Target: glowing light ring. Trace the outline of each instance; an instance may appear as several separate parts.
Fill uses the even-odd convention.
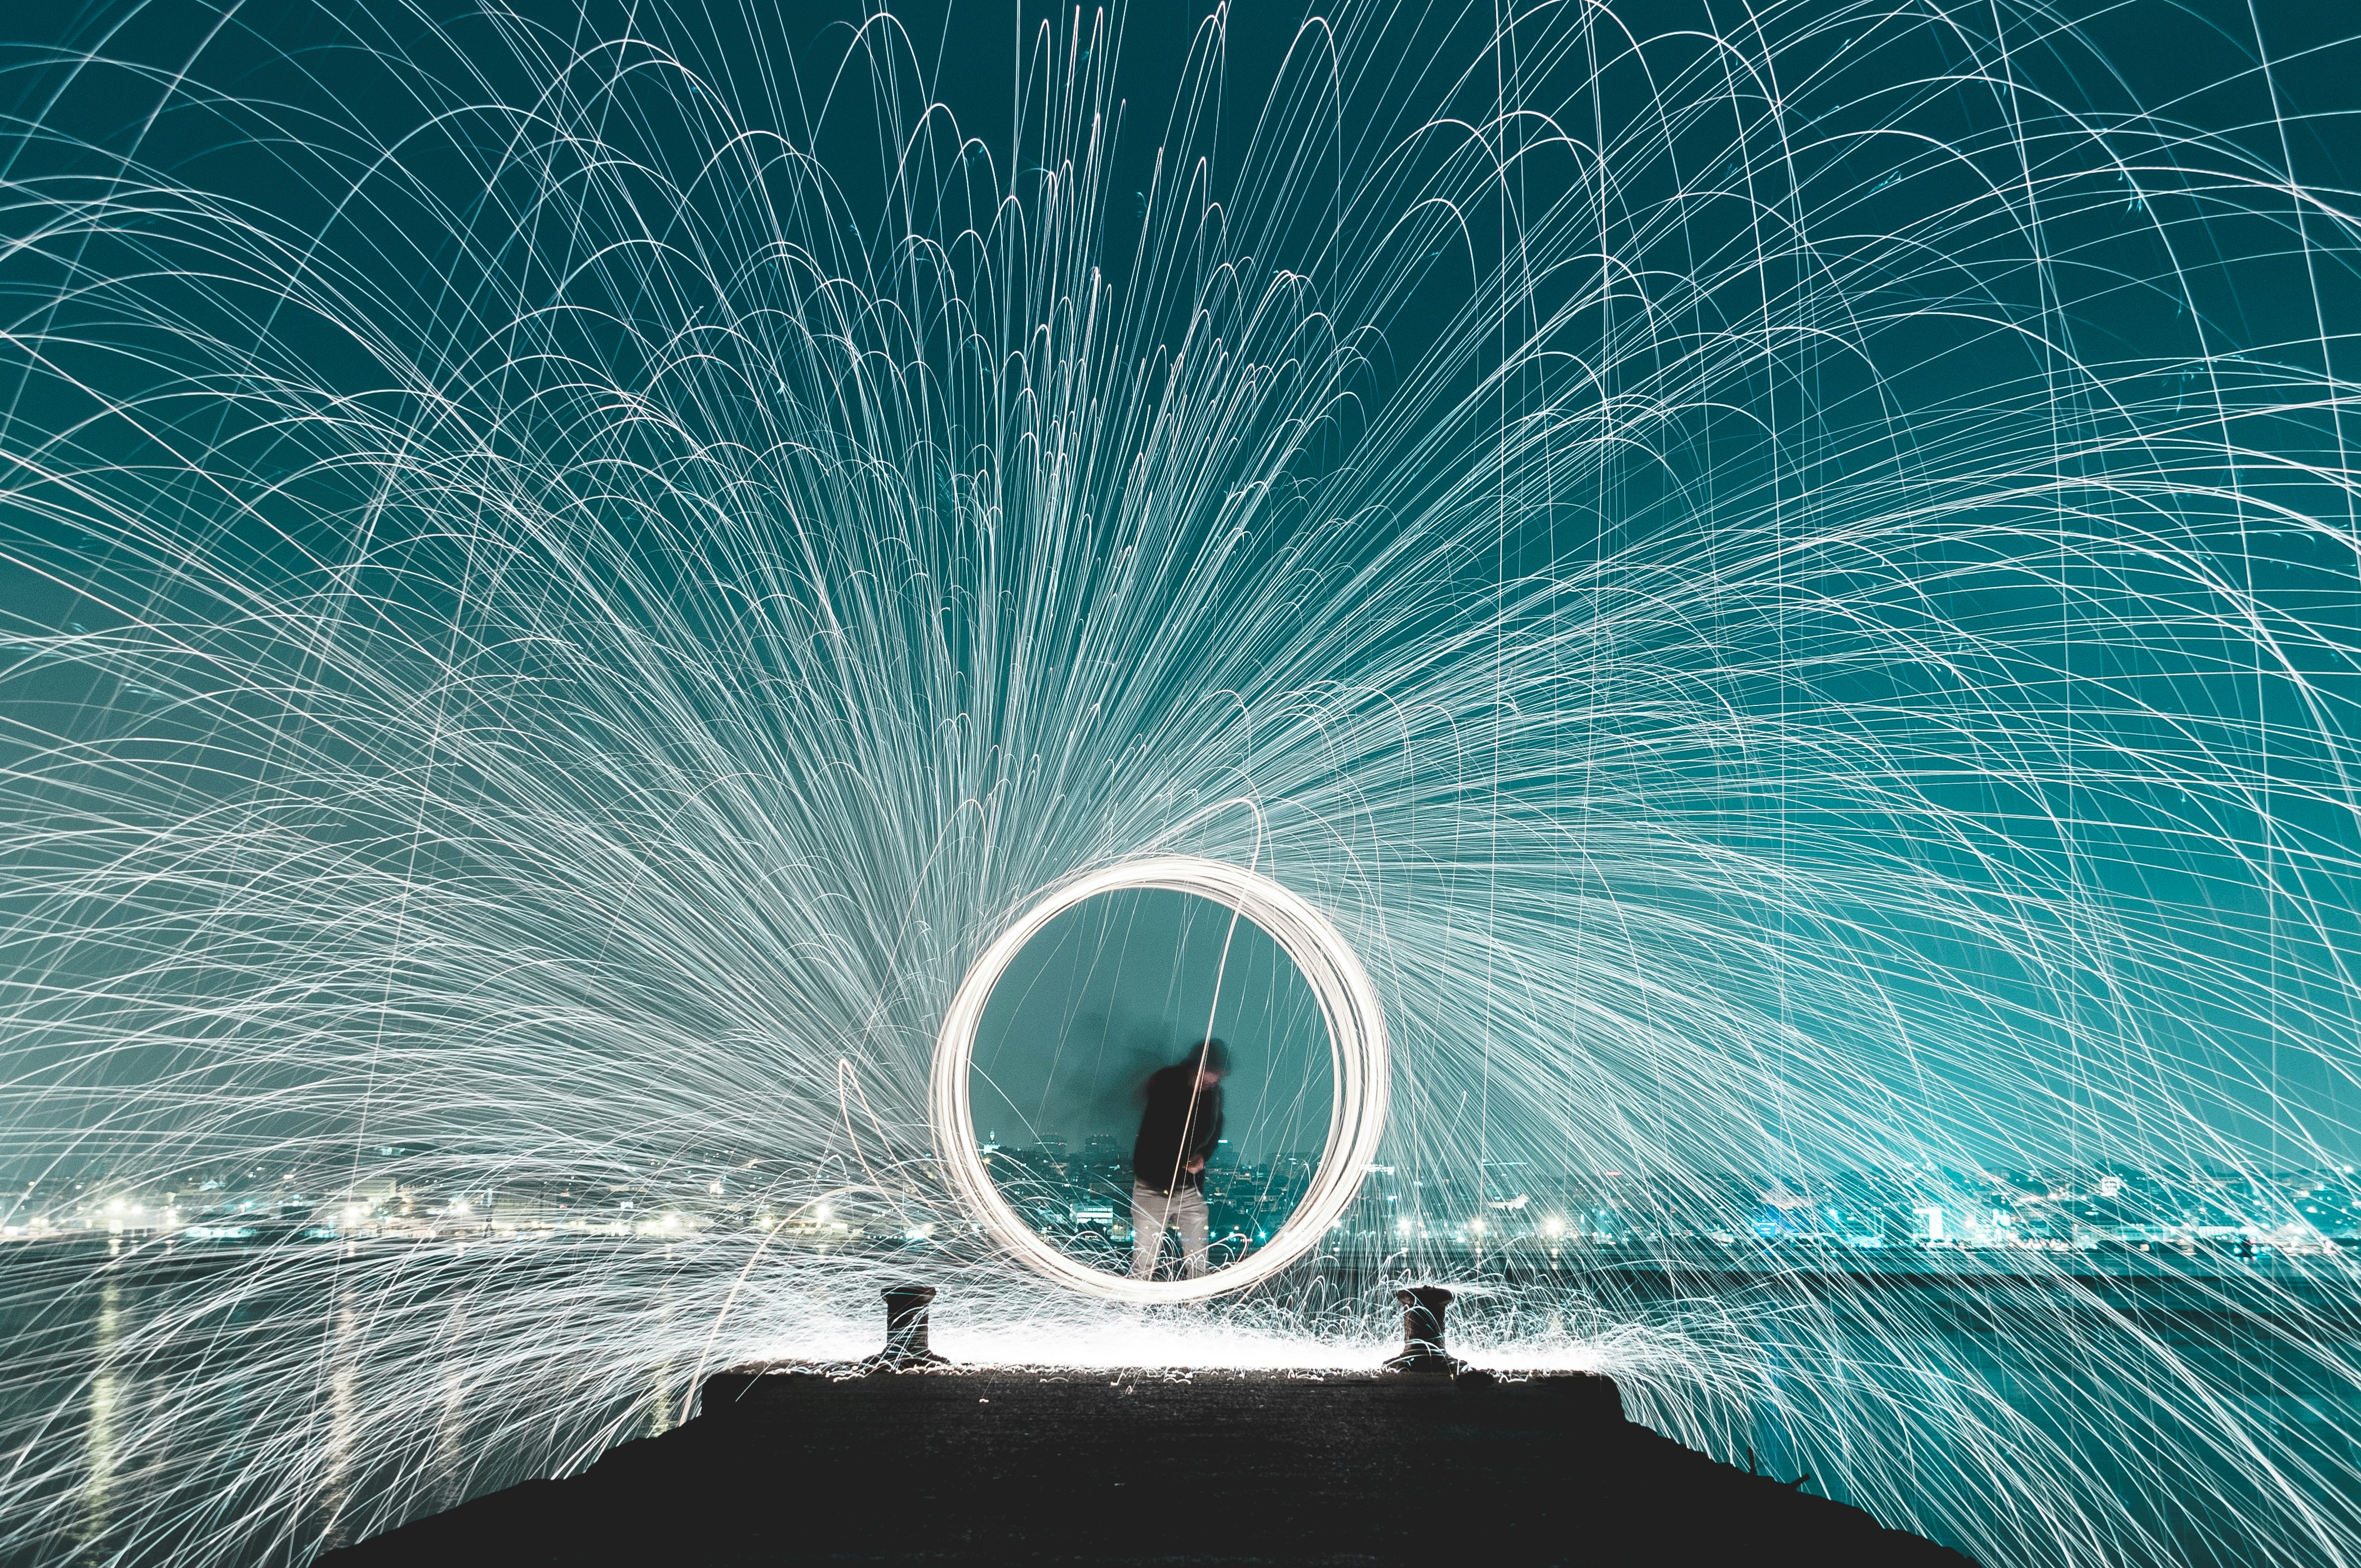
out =
[[[1036,1272],[1086,1294],[1133,1302],[1196,1300],[1242,1289],[1275,1274],[1315,1245],[1356,1194],[1382,1135],[1389,1097],[1389,1048],[1379,1001],[1356,953],[1324,915],[1272,879],[1214,860],[1173,856],[1133,861],[1082,874],[1056,887],[1004,931],[968,971],[945,1018],[933,1060],[929,1116],[939,1157],[957,1196],[994,1238]],[[1103,1272],[1049,1245],[1003,1197],[983,1167],[972,1113],[970,1082],[974,1040],[989,995],[1017,953],[1057,916],[1098,894],[1126,889],[1159,889],[1196,894],[1231,908],[1272,937],[1303,976],[1319,1003],[1328,1034],[1334,1068],[1329,1133],[1309,1190],[1270,1242],[1243,1261],[1196,1280],[1143,1282]]]

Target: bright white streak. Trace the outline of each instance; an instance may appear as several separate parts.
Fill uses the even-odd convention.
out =
[[[1281,1272],[1323,1241],[1357,1191],[1383,1135],[1390,1080],[1384,1018],[1377,992],[1349,944],[1321,913],[1278,883],[1240,867],[1199,857],[1164,856],[1085,872],[1046,894],[986,947],[953,997],[932,1059],[930,1109],[934,1143],[954,1192],[1009,1254],[1046,1277],[1087,1295],[1136,1303],[1201,1300],[1246,1289]],[[1099,894],[1133,889],[1159,889],[1203,896],[1232,910],[1268,932],[1294,963],[1316,998],[1327,1030],[1334,1071],[1326,1140],[1310,1188],[1274,1235],[1244,1260],[1195,1279],[1138,1281],[1091,1266],[1049,1245],[1008,1202],[985,1169],[970,1104],[977,1030],[994,988],[1021,950],[1058,916]]]

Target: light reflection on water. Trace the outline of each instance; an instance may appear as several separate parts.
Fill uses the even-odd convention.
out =
[[[431,1462],[428,1495],[431,1508],[439,1511],[464,1500],[457,1490],[463,1468],[467,1382],[461,1367],[455,1363],[446,1365],[440,1373],[440,1410],[435,1428],[434,1453]],[[463,1310],[454,1316],[454,1337],[464,1342],[468,1314]]]
[[[81,1488],[81,1519],[76,1539],[80,1561],[96,1558],[108,1534],[118,1456],[116,1424],[123,1378],[115,1364],[115,1349],[122,1332],[122,1286],[111,1277],[100,1289],[92,1348],[93,1372],[90,1382],[82,1446],[85,1476]],[[120,1242],[110,1244],[119,1253]]]
[[[104,1245],[0,1250],[0,1343],[8,1354],[0,1386],[0,1471],[17,1483],[38,1476],[0,1523],[0,1568],[131,1568],[204,1558],[259,1568],[286,1568],[385,1529],[384,1503],[399,1486],[432,1513],[551,1468],[550,1453],[596,1452],[600,1430],[628,1437],[662,1432],[678,1421],[686,1368],[659,1358],[603,1420],[522,1422],[490,1382],[498,1369],[469,1365],[466,1296],[438,1299],[432,1271],[401,1301],[373,1300],[324,1271],[288,1285],[257,1288],[235,1254],[131,1256],[116,1240]],[[389,1394],[370,1347],[401,1314],[428,1314],[451,1353],[435,1373],[418,1448],[390,1466],[381,1432]],[[241,1543],[225,1558],[190,1548],[227,1536]],[[520,1456],[518,1434],[529,1427],[545,1451]]]
[[[670,1359],[658,1362],[651,1370],[645,1402],[647,1417],[646,1435],[658,1437],[677,1424],[675,1387],[675,1370]],[[660,1326],[667,1332],[674,1324],[676,1315],[673,1297],[667,1290],[661,1299],[657,1316]],[[670,1344],[674,1337],[666,1332],[658,1336],[659,1343]]]
[[[350,1288],[338,1288],[329,1349],[329,1424],[326,1449],[326,1465],[321,1495],[321,1508],[328,1521],[323,1539],[324,1547],[330,1549],[350,1543],[346,1525],[346,1508],[350,1497],[356,1408],[355,1387],[360,1347],[359,1323]]]

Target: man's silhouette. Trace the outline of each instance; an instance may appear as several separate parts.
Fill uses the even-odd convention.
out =
[[[1159,1070],[1147,1081],[1146,1104],[1135,1146],[1132,1215],[1134,1251],[1132,1277],[1152,1278],[1168,1225],[1181,1234],[1184,1277],[1194,1278],[1206,1273],[1208,1218],[1202,1175],[1222,1135],[1223,1113],[1221,1081],[1230,1071],[1230,1054],[1221,1039],[1206,1039],[1192,1047],[1180,1062]]]

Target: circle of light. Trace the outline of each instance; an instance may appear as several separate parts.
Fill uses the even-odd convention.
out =
[[[1055,887],[1005,930],[970,969],[947,1014],[933,1058],[929,1115],[938,1153],[955,1193],[990,1235],[1034,1271],[1084,1294],[1127,1302],[1195,1301],[1242,1289],[1273,1275],[1316,1245],[1356,1193],[1382,1135],[1389,1098],[1389,1055],[1382,1012],[1374,988],[1353,948],[1327,918],[1301,897],[1268,877],[1220,861],[1186,855],[1133,861],[1079,875]],[[1003,1197],[983,1166],[971,1111],[971,1072],[975,1038],[989,995],[1018,952],[1057,916],[1098,894],[1129,888],[1175,891],[1208,898],[1250,921],[1274,939],[1306,980],[1320,1005],[1333,1056],[1332,1104],[1326,1143],[1308,1191],[1269,1243],[1243,1261],[1193,1280],[1142,1281],[1102,1272],[1049,1246]]]

